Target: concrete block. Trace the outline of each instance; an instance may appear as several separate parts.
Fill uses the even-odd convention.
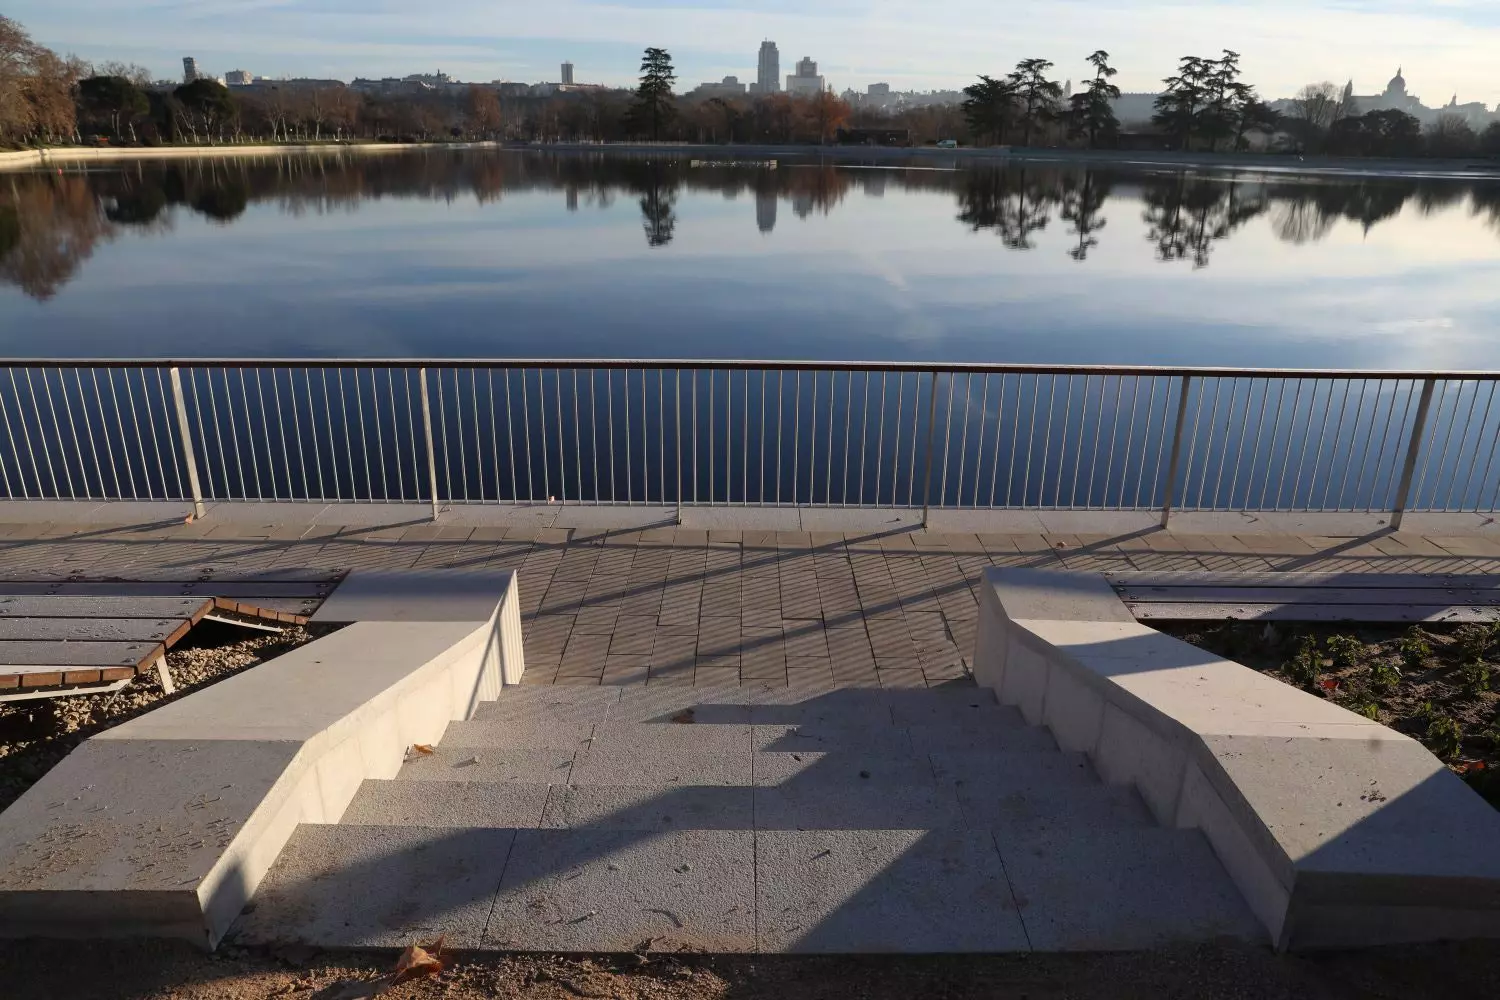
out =
[[[1006,658],[1007,666],[1004,677],[1004,686],[997,694],[1003,704],[1017,707],[1028,725],[1042,725],[1049,670],[1047,662],[1041,653],[1023,641],[1013,633],[1010,638]]]
[[[482,572],[424,571],[419,570],[389,571],[356,569],[347,576],[314,614],[313,620],[321,622],[479,622],[491,619],[505,594],[516,582],[516,572],[509,570]]]
[[[897,784],[875,779],[833,785],[793,780],[777,785],[757,787],[754,791],[754,827],[758,830],[920,830],[963,827],[966,823],[954,787],[937,785],[931,782],[913,785]]]
[[[935,953],[1027,951],[1027,940],[990,834],[983,831],[945,830],[816,830],[808,831],[761,831],[756,838],[757,901],[760,951],[770,953]]]
[[[1140,950],[1227,937],[1264,942],[1265,933],[1214,856],[1202,834],[1195,831],[1151,829],[1074,829],[1066,837],[1050,831],[996,837],[1015,894],[1031,945],[1037,951],[1089,951]]]
[[[439,745],[432,756],[413,756],[405,762],[395,779],[402,781],[435,781],[550,784],[567,782],[574,767],[575,755],[573,750],[553,749],[446,747]]]
[[[351,825],[404,826],[455,828],[484,827],[511,829],[541,826],[549,788],[546,784],[475,782],[367,780],[361,786],[338,822]]]
[[[1098,745],[1092,757],[1101,778],[1109,784],[1128,784],[1136,787],[1159,822],[1168,826],[1175,821],[1187,760],[1187,747],[1159,734],[1111,703],[1105,708]]]
[[[934,782],[932,766],[928,758],[910,755],[853,750],[825,752],[763,752],[754,754],[754,784],[759,787],[790,785],[827,790],[868,784],[872,786],[915,785]]]
[[[234,941],[248,945],[294,943],[331,948],[397,948],[443,934],[451,948],[478,947],[516,831],[484,828],[452,829],[401,826],[303,825],[296,831],[231,934]]]
[[[1065,750],[1089,753],[1096,751],[1101,735],[1106,702],[1103,695],[1076,673],[1065,669],[1054,668],[1049,672],[1042,720],[1056,738],[1058,746]]]
[[[654,786],[572,786],[556,785],[552,788],[540,826],[552,828],[581,828],[656,831],[700,829],[748,830],[754,826],[754,807],[752,789],[748,787]]]
[[[1064,621],[1113,621],[1133,624],[1135,620],[1108,582],[1098,574],[1065,572],[1039,569],[992,569],[985,572],[985,583],[993,589],[1008,618],[1012,620],[1029,619]]]
[[[483,942],[489,948],[567,952],[630,952],[648,941],[651,951],[748,952],[755,948],[753,834],[748,831],[702,830],[661,833],[629,830],[570,829],[518,831]]]

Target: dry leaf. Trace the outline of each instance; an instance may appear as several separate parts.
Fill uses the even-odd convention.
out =
[[[432,755],[436,752],[431,745],[419,744],[414,744],[411,749],[414,753],[422,755]]]
[[[442,953],[445,937],[440,935],[434,942],[425,946],[414,944],[407,948],[400,957],[394,970],[393,983],[399,983],[422,977],[434,977],[441,973],[444,967]]]
[[[695,720],[695,713],[693,709],[689,708],[671,717],[672,723],[685,724],[692,724]]]

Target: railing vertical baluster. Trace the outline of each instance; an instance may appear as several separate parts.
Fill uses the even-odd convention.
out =
[[[429,391],[426,367],[418,368],[422,421],[428,473],[428,484],[431,500],[432,520],[437,522],[440,511],[436,458]]]
[[[179,369],[173,366],[169,369],[171,389],[173,397],[185,468],[187,472],[195,518],[201,518],[206,514],[201,490],[197,463]]]
[[[1423,435],[1429,415],[1437,379],[1429,376],[1424,381],[1408,445],[1401,478],[1392,512],[1390,528],[1395,532],[1401,528],[1409,500],[1413,478],[1421,451]]]
[[[924,498],[922,524],[923,529],[928,526],[930,511],[932,470],[933,466],[933,450],[935,435],[935,423],[938,373],[935,369],[931,375],[929,390],[928,430],[924,474]],[[950,377],[949,395],[951,419],[952,381]]]
[[[675,383],[675,397],[674,402],[676,430],[675,438],[676,448],[676,458],[675,467],[677,492],[676,509],[676,522],[679,526],[683,523],[682,516],[683,490],[681,394],[681,386],[682,370],[677,368]],[[696,477],[696,461],[693,469]]]
[[[1179,402],[1170,459],[1167,472],[1163,505],[1160,525],[1164,529],[1168,527],[1173,504],[1175,487],[1182,447],[1182,442],[1192,381],[1192,376],[1186,375],[1181,377]]]
[[[526,377],[526,368],[516,369],[521,385],[521,397],[523,420],[523,442],[526,461],[527,503],[534,502],[536,498],[534,483],[529,414],[529,394]]]

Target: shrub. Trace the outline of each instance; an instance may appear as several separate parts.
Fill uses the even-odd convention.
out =
[[[1412,626],[1398,642],[1397,649],[1407,670],[1419,670],[1424,666],[1426,661],[1433,653],[1427,634],[1418,626]]]
[[[1495,623],[1486,624],[1472,623],[1461,626],[1454,634],[1463,659],[1477,661],[1485,659],[1500,627]]]
[[[1379,705],[1373,701],[1364,701],[1362,702],[1355,702],[1349,705],[1350,710],[1373,721],[1378,720]]]
[[[1449,716],[1433,713],[1424,737],[1424,742],[1433,753],[1441,758],[1447,759],[1457,756],[1461,749],[1462,733],[1460,725]]]
[[[1460,681],[1467,695],[1476,696],[1490,689],[1490,680],[1491,668],[1486,662],[1475,660],[1467,663],[1460,667],[1458,673]]]
[[[1340,670],[1352,668],[1359,663],[1365,653],[1365,645],[1355,637],[1346,635],[1336,635],[1329,638],[1326,643],[1326,652],[1332,660],[1333,667]]]
[[[1397,666],[1388,662],[1378,662],[1372,666],[1370,682],[1372,689],[1379,693],[1387,693],[1395,689],[1399,684],[1402,677],[1402,672]]]
[[[1291,681],[1301,686],[1310,687],[1315,683],[1322,671],[1322,659],[1318,649],[1317,640],[1313,637],[1304,637],[1296,655],[1283,666],[1283,670]]]

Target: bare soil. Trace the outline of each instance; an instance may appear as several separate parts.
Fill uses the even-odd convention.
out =
[[[121,690],[107,694],[0,703],[0,811],[7,807],[85,739],[143,713],[254,666],[336,629],[333,625],[288,626],[280,633],[255,632],[222,623],[204,622],[194,627],[185,640],[166,654],[177,692],[166,696],[154,669],[139,675]]]
[[[1380,997],[1408,1000],[1461,1000],[1500,995],[1500,952],[1487,944],[1386,948],[1376,952],[1289,956],[1247,946],[1216,946],[1138,954],[920,957],[604,956],[496,955],[459,957],[437,979],[408,982],[379,995],[397,1000],[434,997],[462,1000],[482,998],[668,1000],[907,1000],[933,998],[960,1000],[1329,1000]],[[0,945],[0,978],[7,1000],[259,1000],[270,997],[317,1000],[362,996],[356,987],[390,969],[394,953],[228,952],[209,957],[184,944],[157,942],[9,942]]]
[[[1500,809],[1500,666],[1500,625],[1482,624],[1403,626],[1193,621],[1156,625],[1163,631],[1225,658],[1240,662],[1418,739]]]

